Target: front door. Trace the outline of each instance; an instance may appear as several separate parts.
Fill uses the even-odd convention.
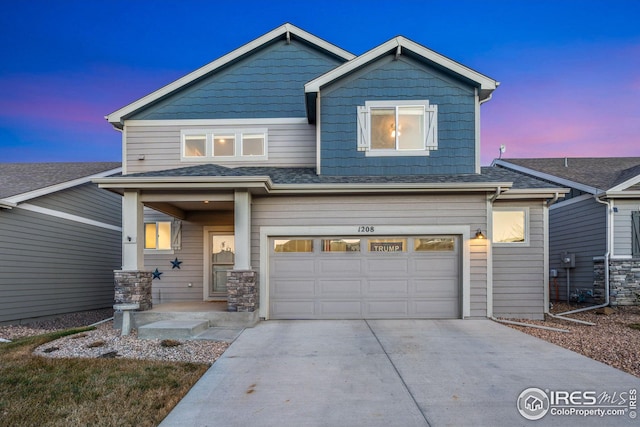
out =
[[[219,298],[227,296],[227,271],[233,269],[235,254],[234,235],[222,235],[214,233],[210,233],[210,249],[211,271],[209,283],[209,298]]]

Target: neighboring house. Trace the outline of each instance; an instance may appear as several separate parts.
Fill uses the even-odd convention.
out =
[[[403,37],[396,37],[357,57],[288,23],[106,117],[123,135],[123,176],[95,180],[101,187],[123,195],[123,270],[116,273],[116,302],[138,302],[143,310],[161,302],[227,300],[230,311],[255,311],[264,319],[421,318],[483,318],[493,316],[541,318],[548,307],[547,224],[548,201],[564,194],[565,188],[503,169],[480,167],[480,105],[489,100],[498,82]]]
[[[121,266],[121,197],[98,188],[90,180],[121,173],[120,163],[0,163],[0,323],[17,322],[66,313],[113,306],[113,271]]]
[[[557,272],[557,279],[552,281],[551,298],[566,299],[584,301],[606,302],[605,283],[610,283],[610,304],[615,305],[637,305],[640,301],[640,157],[628,158],[563,158],[511,159],[495,160],[494,165],[548,181],[571,189],[565,200],[552,205],[549,214],[549,267]],[[604,268],[606,262],[609,266],[608,270]]]

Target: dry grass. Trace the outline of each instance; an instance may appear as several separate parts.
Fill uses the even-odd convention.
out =
[[[583,325],[573,322],[560,320],[549,317],[544,321],[537,321],[521,320],[526,323],[535,324],[570,330],[570,333],[557,332],[525,327],[511,326],[528,334],[540,338],[631,374],[640,378],[640,331],[632,325],[640,325],[640,307],[634,306],[632,307],[620,307],[614,308],[611,314],[598,314],[594,311],[589,311],[567,315],[567,317],[595,323],[596,326]],[[561,303],[555,305],[551,312],[558,313],[578,308],[577,306],[571,306]]]
[[[32,355],[33,349],[38,346],[81,330],[77,329],[26,338],[0,345],[0,426],[69,426],[73,425],[110,426],[157,426],[208,368],[206,364],[156,362],[127,359],[51,359]]]

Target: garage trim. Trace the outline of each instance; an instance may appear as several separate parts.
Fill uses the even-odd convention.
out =
[[[459,235],[461,239],[461,272],[462,290],[461,294],[462,300],[462,318],[470,317],[470,243],[471,227],[467,225],[453,226],[394,226],[373,224],[367,226],[369,230],[373,229],[373,232],[359,232],[363,227],[355,225],[343,226],[268,226],[260,227],[260,300],[259,317],[269,319],[269,238],[274,237],[313,236],[338,236],[343,235],[356,236],[415,235]]]

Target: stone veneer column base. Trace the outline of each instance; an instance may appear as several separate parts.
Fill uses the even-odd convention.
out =
[[[614,306],[619,305],[640,305],[640,258],[635,258],[631,259],[610,259],[609,265],[610,305]],[[604,261],[598,260],[594,262],[594,295],[599,303],[604,303]]]
[[[126,304],[135,303],[139,304],[139,311],[149,310],[153,308],[151,291],[152,287],[152,272],[131,270],[127,271],[123,270],[114,270],[115,292],[115,304]]]
[[[227,310],[230,312],[253,312],[257,310],[259,306],[258,299],[258,295],[257,272],[252,270],[231,270],[227,272]]]

